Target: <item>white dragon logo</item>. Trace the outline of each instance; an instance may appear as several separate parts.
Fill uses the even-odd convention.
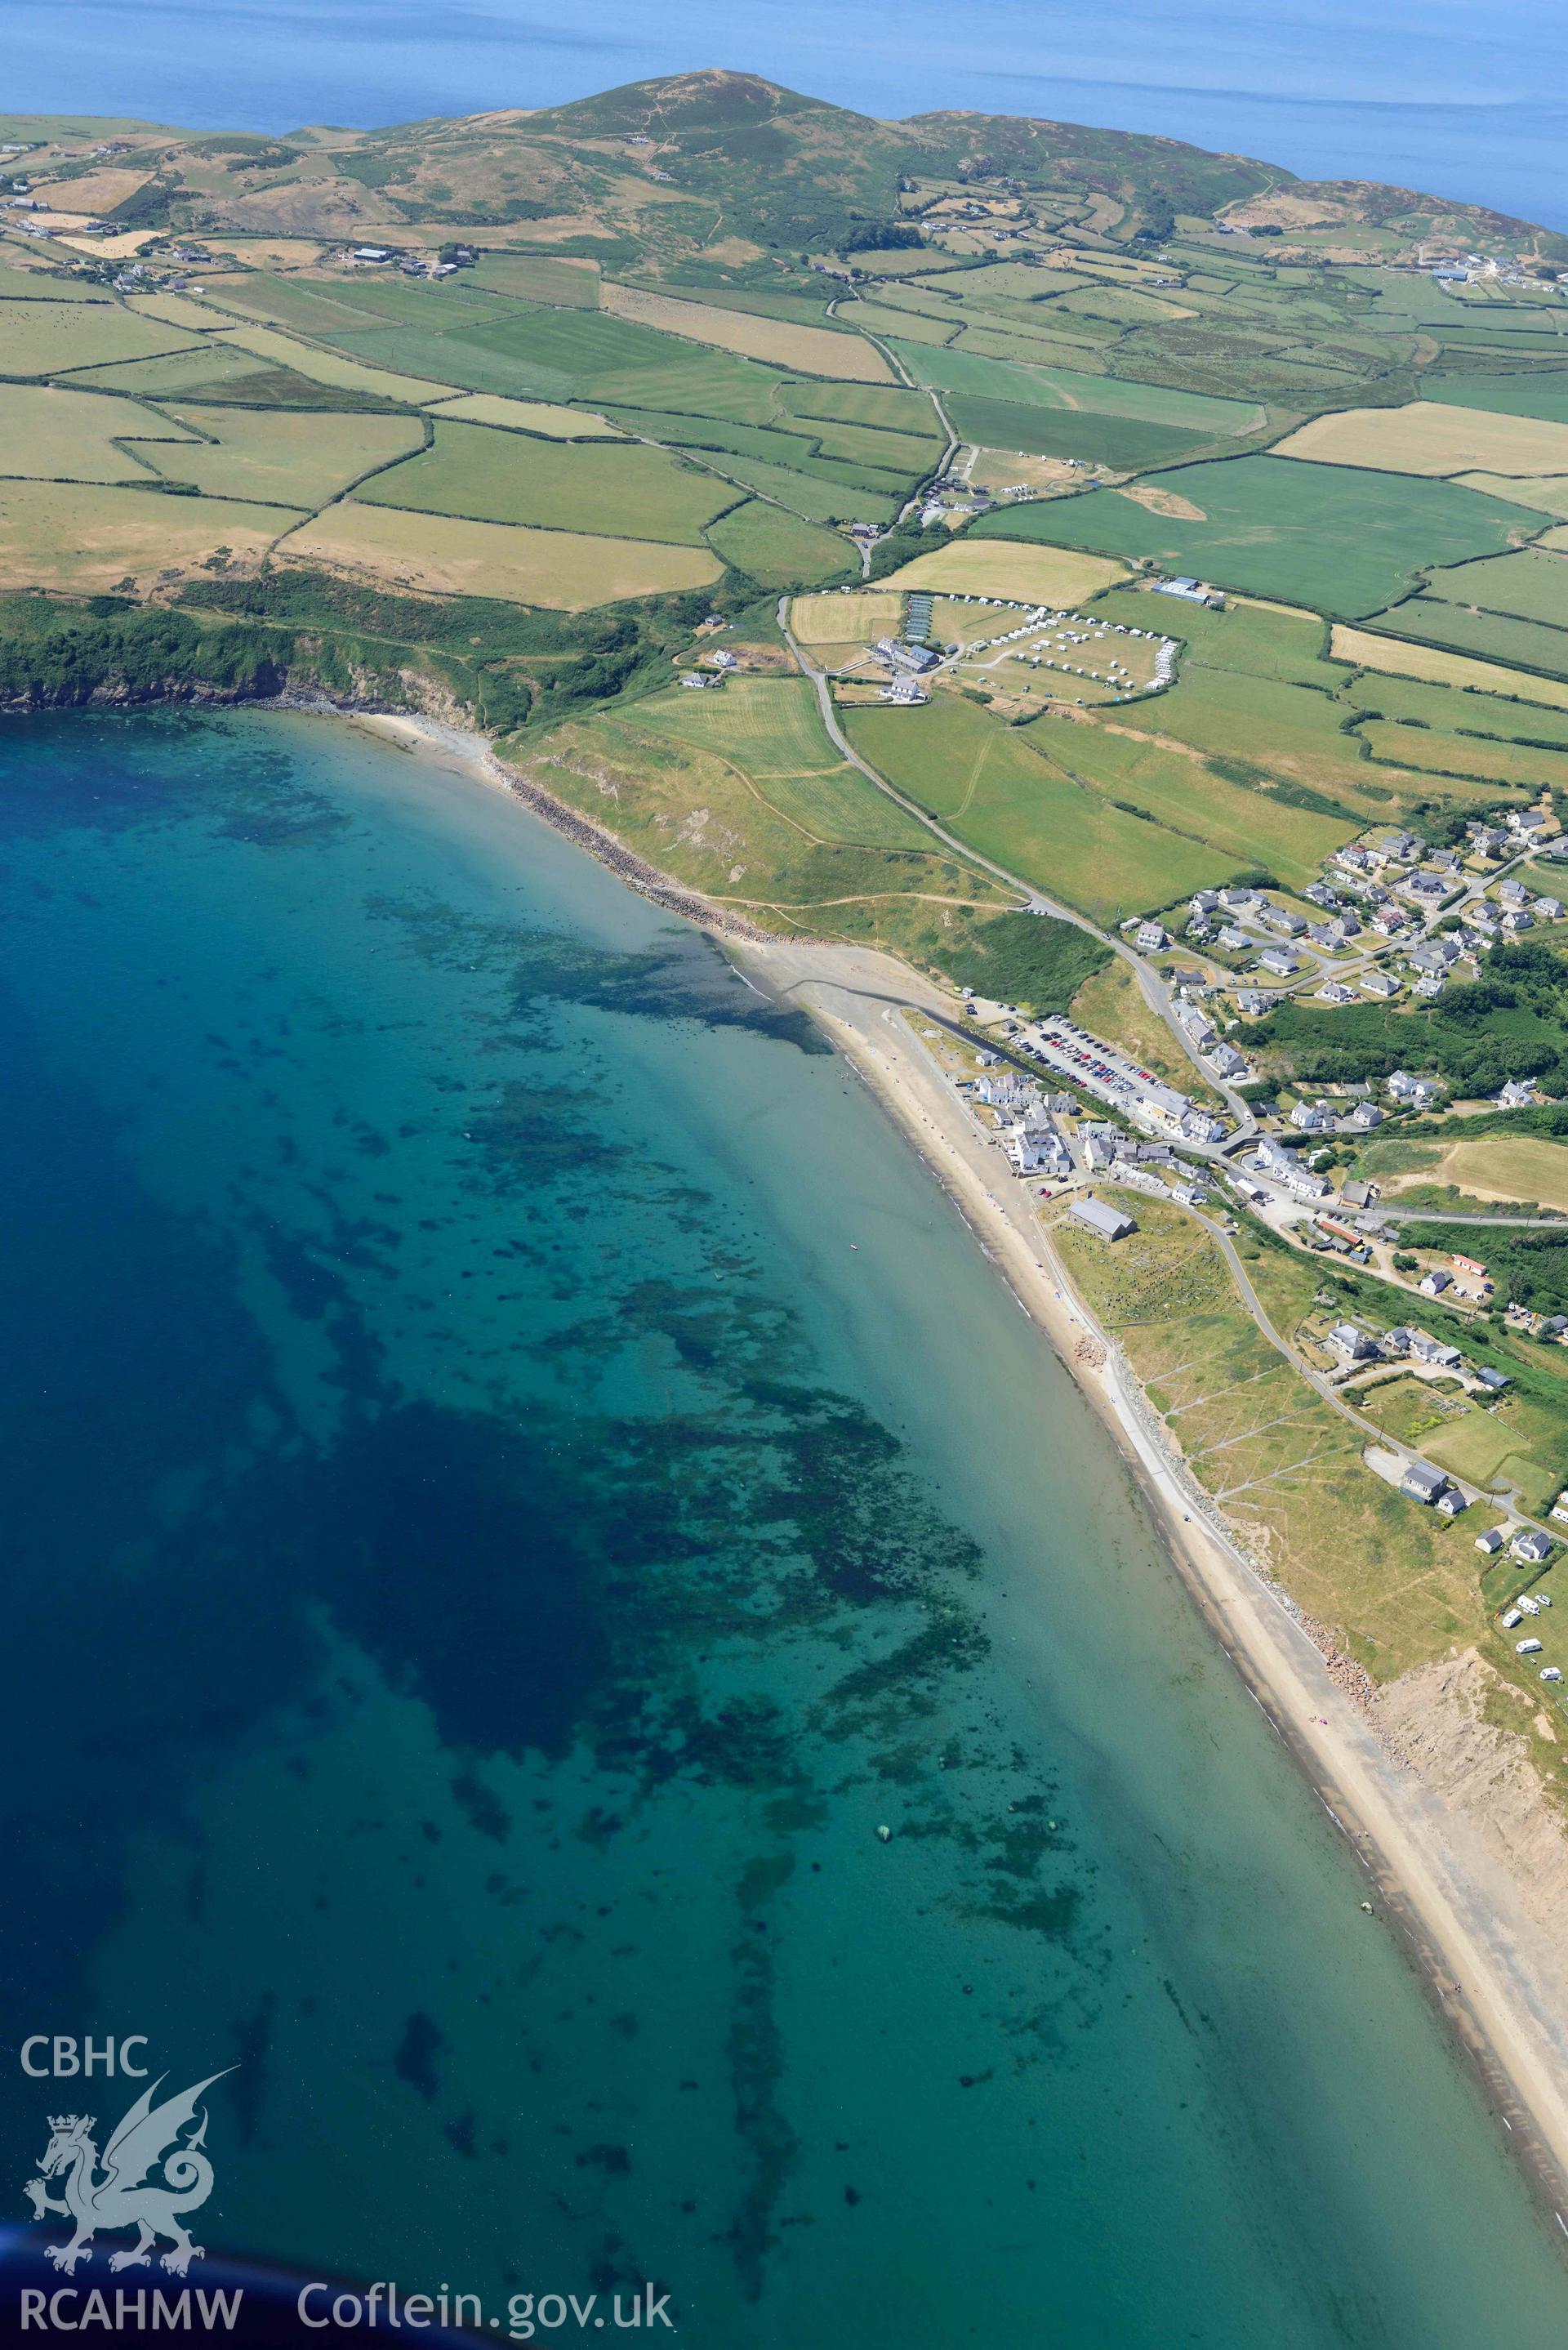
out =
[[[191,2260],[203,2256],[203,2247],[192,2241],[181,2216],[197,2210],[212,2192],[215,2174],[202,2146],[207,2124],[204,2110],[193,2135],[182,2144],[178,2134],[197,2116],[201,2096],[223,2074],[219,2073],[154,2106],[151,2100],[165,2075],[150,2085],[121,2119],[104,2150],[100,2178],[93,2116],[50,2116],[51,2136],[36,2177],[25,2186],[36,2220],[56,2213],[74,2221],[73,2240],[62,2246],[47,2246],[47,2257],[67,2275],[92,2256],[89,2242],[99,2230],[138,2229],[137,2243],[110,2256],[110,2270],[148,2264],[157,2240],[170,2238],[172,2249],[161,2256],[163,2268],[184,2276]],[[46,2182],[64,2174],[63,2199],[49,2195]],[[162,2179],[149,2179],[161,2165]]]

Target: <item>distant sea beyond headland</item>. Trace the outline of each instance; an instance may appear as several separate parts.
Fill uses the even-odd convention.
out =
[[[264,11],[231,0],[81,1],[66,10],[18,0],[11,10],[6,102],[12,109],[135,116],[194,127],[285,130],[312,120],[375,125],[494,108],[555,104],[639,78],[718,64],[759,73],[815,96],[889,118],[952,108],[1039,116],[1175,138],[1278,162],[1308,178],[1349,177],[1417,187],[1568,230],[1568,19],[1539,0],[1501,0],[1480,17],[1449,0],[1395,0],[1371,10],[1346,0],[1303,0],[1288,13],[1226,5],[1177,15],[1150,0],[1097,12],[1050,0],[975,0],[960,11],[939,0],[912,0],[890,17],[809,0],[758,0],[740,13],[713,0],[691,0],[676,17],[647,0],[609,0],[566,23],[514,0],[449,11],[399,0],[342,0],[327,10],[286,0]]]

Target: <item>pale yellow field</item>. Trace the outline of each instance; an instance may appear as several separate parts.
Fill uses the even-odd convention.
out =
[[[0,384],[0,473],[35,479],[91,483],[146,481],[154,469],[151,454],[144,464],[114,442],[120,437],[183,444],[189,437],[182,428],[128,398],[38,385]]]
[[[88,216],[103,215],[147,185],[149,175],[145,170],[105,167],[67,181],[37,182],[34,193],[59,206]]]
[[[163,570],[190,567],[223,547],[238,562],[254,561],[294,518],[286,510],[226,501],[178,497],[128,487],[0,482],[0,588],[35,586],[66,592],[106,590],[130,577],[145,590]]]
[[[1423,644],[1385,638],[1336,623],[1332,629],[1331,658],[1376,671],[1503,694],[1558,708],[1568,708],[1568,684]]]
[[[606,279],[601,286],[600,307],[614,314],[685,338],[823,377],[869,382],[894,383],[897,380],[882,354],[863,338],[687,301]]]
[[[79,236],[68,234],[61,234],[57,241],[78,251],[99,258],[125,259],[133,257],[160,236],[161,232],[152,229],[120,232],[105,236]]]
[[[127,307],[137,315],[196,332],[221,331],[225,324],[224,316],[213,307],[206,307],[177,292],[127,296]]]
[[[283,237],[268,239],[233,238],[219,234],[204,234],[201,241],[211,253],[234,257],[260,269],[303,269],[314,265],[323,249],[322,240]]]
[[[1568,475],[1528,476],[1509,476],[1478,471],[1456,476],[1459,484],[1535,508],[1553,517],[1568,520]]]
[[[1064,460],[982,447],[974,451],[972,463],[961,470],[976,488],[996,491],[1020,484],[1039,490],[1059,490],[1082,482],[1085,477],[1084,469],[1073,466]]]
[[[707,550],[472,521],[342,500],[294,533],[277,551],[281,559],[308,561],[377,583],[435,592],[486,596],[567,610],[586,609],[600,603],[707,586],[721,576],[722,566]]]
[[[423,446],[422,421],[412,416],[378,416],[189,405],[172,412],[202,438],[150,454],[166,477],[194,483],[205,495],[273,502],[297,509],[313,509],[377,468]]]
[[[1453,1143],[1435,1164],[1401,1176],[1379,1178],[1386,1191],[1421,1185],[1456,1185],[1469,1196],[1491,1201],[1533,1202],[1568,1211],[1568,1145],[1546,1138],[1502,1134]],[[1484,1245],[1476,1252],[1484,1257]]]
[[[468,393],[457,398],[424,403],[433,415],[510,429],[555,439],[572,440],[628,437],[618,428],[595,413],[550,403],[533,402],[493,394]]]
[[[1568,473],[1568,424],[1496,412],[1474,411],[1433,401],[1417,401],[1397,409],[1351,409],[1315,418],[1273,447],[1272,455],[1433,476],[1476,470],[1505,476]]]
[[[0,307],[0,375],[24,378],[197,348],[193,338],[155,320],[139,317],[117,304],[99,302],[48,302],[6,300]]]
[[[211,339],[250,352],[277,367],[287,368],[315,382],[376,394],[418,405],[455,397],[459,388],[433,383],[361,364],[294,338],[275,329],[249,326],[223,330]]]
[[[828,593],[799,596],[792,601],[789,627],[801,643],[811,646],[840,645],[857,641],[873,641],[883,634],[898,634],[903,621],[903,598],[899,593],[881,589],[846,596]]]
[[[1127,567],[1116,559],[1054,547],[1001,541],[970,539],[922,554],[887,578],[882,584],[888,588],[939,590],[953,594],[985,594],[1069,608],[1127,577]]]

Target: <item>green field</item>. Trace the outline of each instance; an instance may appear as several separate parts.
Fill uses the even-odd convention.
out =
[[[44,385],[0,383],[0,475],[100,483],[145,481],[154,470],[151,452],[141,459],[120,442],[125,439],[184,442],[190,437],[181,426],[130,400]]]
[[[942,438],[931,402],[924,394],[908,390],[857,383],[834,383],[814,380],[784,384],[779,390],[779,406],[792,415],[863,425],[935,439],[940,445]]]
[[[799,472],[755,458],[726,455],[715,460],[730,478],[783,504],[803,519],[824,523],[859,520],[891,523],[900,501],[893,494],[824,479],[818,470]]]
[[[1485,740],[1476,736],[1440,732],[1427,725],[1407,725],[1370,719],[1356,729],[1375,758],[1432,770],[1437,774],[1471,778],[1521,791],[1550,784],[1559,793],[1568,788],[1568,750],[1559,752],[1530,744]]]
[[[725,761],[751,781],[770,806],[816,840],[930,852],[937,845],[926,827],[858,773],[830,743],[823,728],[815,690],[805,678],[733,677],[721,692],[700,695],[678,689],[638,704],[635,721]]]
[[[1119,803],[1130,804],[1178,833],[1199,839],[1239,866],[1262,866],[1289,887],[1299,888],[1317,877],[1323,860],[1359,829],[1359,819],[1334,819],[1278,799],[1267,788],[1249,789],[1215,773],[1202,761],[1163,744],[1139,741],[1104,727],[1040,721],[1029,734],[1060,766]]]
[[[1343,688],[1345,700],[1355,707],[1390,721],[1503,740],[1568,747],[1568,712],[1533,702],[1514,702],[1499,695],[1366,671]]]
[[[1568,555],[1542,547],[1532,547],[1439,571],[1428,581],[1424,592],[1428,598],[1542,622],[1557,628],[1568,628]]]
[[[1021,368],[961,352],[942,353],[921,348],[910,356],[911,372],[940,390],[1068,412],[1089,411],[1163,425],[1210,438],[1246,432],[1262,421],[1255,404],[1245,400],[1192,393],[1174,388],[1035,365]]]
[[[1538,671],[1552,677],[1568,677],[1568,630],[1489,612],[1470,612],[1460,606],[1416,596],[1387,609],[1366,617],[1395,634],[1510,667]]]
[[[543,741],[551,789],[600,822],[606,820],[606,781],[612,783],[615,831],[660,868],[778,931],[889,945],[921,963],[940,958],[1008,902],[1008,892],[940,846],[846,764],[835,772],[830,749],[802,718],[789,690],[805,681],[738,680],[714,696],[659,697],[559,729]],[[882,846],[888,824],[912,826],[919,844]],[[748,709],[744,691],[760,684],[784,687]],[[535,738],[527,735],[518,748],[536,756]],[[736,717],[725,712],[737,683]]]
[[[1421,397],[1446,403],[1496,412],[1534,417],[1568,423],[1568,370],[1521,375],[1449,375],[1423,377]]]
[[[1525,510],[1447,483],[1251,455],[1189,466],[1154,479],[1147,486],[1199,508],[1201,518],[1160,515],[1114,489],[993,512],[971,525],[976,535],[1042,539],[1154,562],[1169,570],[1197,574],[1230,588],[1345,617],[1366,616],[1410,588],[1420,567],[1504,550],[1513,531],[1537,531],[1540,518]]]
[[[325,406],[341,403],[301,375],[277,369],[250,352],[209,338],[205,343],[179,353],[81,370],[69,378],[73,388],[123,391],[147,399],[214,397],[254,399],[261,404],[286,400]]]
[[[761,500],[751,500],[725,515],[706,532],[709,543],[725,561],[753,577],[764,588],[781,588],[798,582],[815,585],[835,580],[858,567],[849,542],[826,529]]]
[[[159,353],[198,351],[198,339],[178,329],[135,314],[117,304],[8,299],[0,302],[0,378],[37,378],[67,370],[130,361]]]
[[[167,479],[193,483],[202,494],[315,508],[377,469],[421,448],[424,432],[417,418],[191,407],[171,411],[202,439],[146,452]]]
[[[365,484],[359,494],[365,502],[483,520],[607,536],[632,531],[640,538],[690,546],[701,545],[705,525],[738,500],[740,493],[711,473],[690,470],[666,452],[637,442],[556,442],[496,431],[481,425],[437,422],[432,447]]]
[[[68,282],[51,277],[38,271],[16,269],[0,261],[0,300],[14,298],[74,302],[91,300],[110,307],[116,307],[107,288],[95,286],[88,288],[77,280]]]
[[[1037,455],[1069,458],[1127,473],[1168,464],[1211,445],[1213,435],[1089,411],[1070,411],[955,395],[947,402],[956,432],[963,440]]]
[[[1183,641],[1182,673],[1193,663],[1267,679],[1336,690],[1345,673],[1324,660],[1326,630],[1315,613],[1231,600],[1222,610],[1117,588],[1095,598],[1093,612],[1132,627],[1155,628]]]
[[[861,708],[845,713],[846,732],[869,763],[968,843],[1033,884],[1101,920],[1114,920],[1226,879],[1242,861],[1126,812],[1070,778],[1028,735],[1003,726],[970,702],[945,694],[919,712]]]

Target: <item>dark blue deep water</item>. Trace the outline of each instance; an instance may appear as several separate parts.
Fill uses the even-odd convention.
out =
[[[21,2083],[13,2049],[30,2032],[142,2033],[174,2085],[237,2065],[208,2099],[217,2186],[200,2235],[302,2267],[483,2293],[662,2291],[696,2350],[1061,2345],[1545,2349],[1568,2327],[1563,2272],[1346,1858],[1184,1603],[1112,1451],[941,1196],[841,1064],[739,981],[708,943],[627,893],[495,791],[333,722],[262,713],[17,722],[0,733],[0,1481],[7,1684],[1,1725],[3,2166],[19,2191],[67,2090]],[[94,2084],[100,2137],[129,2095]]]

